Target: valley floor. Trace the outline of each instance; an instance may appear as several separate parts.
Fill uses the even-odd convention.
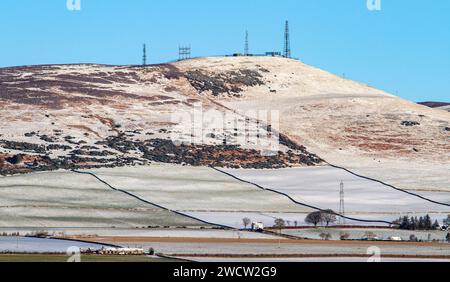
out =
[[[413,261],[430,260],[443,260],[450,261],[450,244],[444,243],[385,242],[363,241],[334,241],[312,240],[290,240],[286,239],[272,240],[229,240],[225,239],[219,240],[184,238],[141,238],[137,241],[130,238],[102,238],[101,242],[108,243],[113,242],[132,247],[154,248],[158,252],[169,256],[197,261],[254,261],[263,260],[272,261],[276,260],[287,261],[297,260],[322,261],[344,260],[354,258],[367,261],[372,256],[374,251],[379,253],[382,259],[385,258],[391,261],[401,261],[405,259]]]
[[[344,170],[327,166],[270,170],[219,169],[161,164],[147,166],[93,169],[78,172],[66,171],[45,172],[5,177],[0,177],[0,227],[28,228],[109,228],[136,229],[169,227],[196,228],[217,226],[229,228],[244,228],[243,219],[248,218],[253,222],[261,222],[269,228],[277,218],[284,219],[287,226],[306,226],[305,218],[308,213],[320,209],[339,211],[341,181],[345,190],[345,225],[389,226],[392,222],[402,216],[424,216],[428,213],[432,219],[440,222],[450,214],[450,193],[441,191],[416,192],[404,191],[375,181],[356,176]]]
[[[230,257],[246,260],[250,259],[262,260],[266,258],[293,260],[307,260],[323,256],[334,259],[339,256],[351,259],[365,257],[370,246],[378,248],[387,259],[429,259],[433,260],[448,259],[450,244],[444,242],[447,231],[404,231],[388,228],[391,222],[401,216],[423,216],[429,213],[432,219],[441,221],[450,214],[450,195],[439,191],[422,194],[411,194],[372,180],[359,177],[340,169],[329,167],[297,168],[274,170],[220,170],[204,167],[192,167],[162,164],[156,164],[151,166],[94,169],[90,170],[45,172],[5,177],[0,177],[0,233],[9,234],[19,232],[21,236],[41,233],[62,238],[79,239],[128,247],[154,248],[156,252],[180,258],[193,257],[226,259]],[[307,226],[304,220],[307,214],[318,209],[328,209],[339,210],[339,191],[341,180],[345,187],[346,218],[344,224],[355,228],[321,228],[297,229],[293,226]],[[253,222],[260,222],[270,228],[278,217],[284,219],[288,228],[282,234],[309,239],[297,240],[277,236],[276,231],[266,234],[242,231],[246,216]],[[405,241],[412,235],[425,242],[397,242],[359,241],[370,231],[375,233],[379,239],[386,240],[391,236],[400,237]],[[330,233],[334,241],[318,240],[323,232]],[[351,241],[338,241],[342,232],[349,233]],[[384,226],[386,229],[371,229],[370,226]],[[21,247],[26,248],[26,244],[22,241]]]

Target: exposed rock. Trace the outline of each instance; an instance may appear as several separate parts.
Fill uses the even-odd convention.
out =
[[[40,135],[40,139],[46,142],[50,143],[54,143],[55,141],[55,139],[46,135],[42,135],[41,137]]]
[[[239,71],[231,71],[226,73],[216,74],[205,74],[199,70],[186,72],[185,76],[192,86],[201,93],[209,91],[215,96],[218,96],[222,94],[235,95],[243,91],[242,87],[250,87],[265,84],[261,79],[262,77],[257,71],[253,70],[244,69]]]
[[[24,158],[24,155],[20,154],[19,155],[15,155],[11,157],[5,158],[7,159],[5,160],[11,164],[16,165],[22,163]]]
[[[415,126],[419,126],[420,124],[419,122],[413,121],[402,121],[401,125],[409,127]]]
[[[115,154],[109,151],[104,150],[102,151],[97,151],[83,150],[79,149],[81,150],[75,150],[70,153],[74,155],[92,156],[103,156],[103,157],[115,155]]]
[[[7,149],[20,151],[34,153],[42,154],[46,154],[47,152],[45,146],[30,143],[22,142],[9,141],[5,140],[0,140],[0,147]]]
[[[55,150],[61,150],[65,151],[70,150],[73,148],[67,145],[53,144],[51,144],[46,147],[48,151]]]

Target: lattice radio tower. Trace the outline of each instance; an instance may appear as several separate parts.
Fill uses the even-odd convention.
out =
[[[249,55],[249,36],[248,31],[246,31],[245,40],[245,44],[244,55],[247,56]]]
[[[283,54],[285,58],[291,58],[290,38],[289,26],[289,23],[290,22],[286,21],[285,26],[284,47],[284,54]]]
[[[189,46],[180,46],[179,49],[179,60],[186,60],[191,58],[191,47]]]
[[[339,215],[341,215],[339,218],[339,224],[345,224],[345,218],[341,217],[344,216],[345,216],[345,202],[344,187],[344,183],[342,180],[340,183],[340,200]]]
[[[142,65],[145,66],[146,66],[147,62],[146,46],[146,44],[143,44],[143,61]]]

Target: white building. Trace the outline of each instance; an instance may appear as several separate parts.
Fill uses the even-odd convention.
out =
[[[263,231],[264,229],[264,224],[261,222],[253,222],[252,225],[252,230],[257,231]]]

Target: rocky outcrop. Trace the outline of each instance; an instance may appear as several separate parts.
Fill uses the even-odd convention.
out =
[[[257,70],[244,69],[239,71],[233,71],[216,74],[206,74],[199,70],[186,72],[185,76],[190,83],[199,93],[210,92],[214,96],[218,96],[222,94],[226,94],[232,96],[238,96],[243,91],[243,87],[250,87],[263,85],[262,76]]]

